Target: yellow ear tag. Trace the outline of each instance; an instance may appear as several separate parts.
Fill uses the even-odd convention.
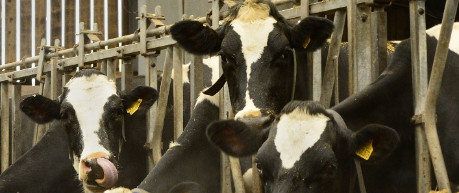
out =
[[[373,140],[369,140],[369,141],[358,149],[355,151],[357,152],[355,152],[357,156],[361,157],[363,159],[368,160],[370,157],[373,151],[373,147],[372,144]]]
[[[310,42],[310,40],[311,40],[309,36],[308,35],[303,43],[303,48],[306,48]]]
[[[138,100],[132,103],[130,107],[126,109],[127,113],[129,113],[131,115],[135,113],[139,108],[142,101],[142,99],[138,99]]]

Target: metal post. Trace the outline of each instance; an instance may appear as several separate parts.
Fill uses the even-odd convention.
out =
[[[51,77],[50,84],[51,82],[50,88],[51,86],[50,91],[51,95],[50,96],[51,99],[57,99],[60,94],[61,94],[62,90],[62,73],[58,68],[58,58],[52,58],[51,61]]]
[[[78,67],[82,68],[83,66],[84,68],[84,63],[85,47],[84,49],[85,43],[85,34],[83,33],[84,29],[84,22],[80,22],[79,27],[80,27],[79,30],[80,34],[79,35],[78,55],[80,59]]]
[[[12,157],[11,163],[13,163],[20,157],[23,152],[18,152],[15,150],[22,150],[22,144],[18,143],[16,143],[16,138],[20,136],[21,136],[22,130],[23,130],[22,125],[22,118],[21,120],[22,113],[19,107],[21,100],[21,91],[22,85],[16,84],[18,85],[13,85],[12,100],[11,98],[12,104],[11,103],[12,109],[12,130],[12,134],[11,143],[13,147],[10,149],[12,149],[11,153]]]
[[[170,90],[171,76],[173,64],[173,55],[172,57],[173,48],[168,46],[166,53],[163,70],[163,74],[161,82],[158,101],[157,114],[155,120],[155,127],[154,127],[152,144],[154,164],[157,164],[161,157],[161,151],[162,135],[163,131],[164,121],[167,105],[169,90]]]
[[[372,66],[371,71],[371,80],[374,81],[378,77],[380,73],[387,65],[387,14],[384,10],[385,6],[384,4],[377,4],[373,6],[375,10],[371,14],[371,22],[372,47],[371,52],[372,50],[371,56],[372,54],[371,61]]]
[[[107,60],[102,60],[101,62],[101,66],[100,71],[105,74],[107,74]]]
[[[459,0],[447,0],[443,17],[440,34],[437,45],[429,84],[426,97],[425,110],[425,130],[429,149],[433,165],[434,171],[438,185],[441,190],[446,190],[447,193],[451,193],[450,183],[449,182],[445,164],[441,149],[436,126],[436,108],[437,100],[441,85],[446,61],[449,49],[449,45],[456,14]]]
[[[412,77],[414,101],[414,111],[415,115],[421,115],[424,111],[425,96],[427,88],[427,58],[426,35],[425,10],[425,0],[414,0],[410,2],[410,23],[411,45]],[[415,128],[415,146],[416,160],[417,186],[418,192],[429,192],[431,188],[430,175],[431,175],[429,153],[426,143],[426,139],[423,126],[420,121]]]
[[[233,179],[235,188],[235,192],[240,193],[245,193],[244,181],[242,177],[241,167],[240,165],[239,158],[234,158],[236,157],[229,156],[230,163],[231,167],[231,171],[233,175]]]
[[[191,111],[189,112],[193,112],[193,109],[196,102],[196,100],[199,95],[199,94],[203,89],[203,56],[193,55],[192,60],[192,62],[190,72],[190,107]]]
[[[348,27],[349,55],[349,66],[351,83],[350,86],[350,94],[355,93],[363,89],[363,88],[371,83],[371,48],[370,21],[369,17],[371,13],[370,7],[366,5],[361,5],[357,6],[357,0],[349,0],[347,9]]]
[[[180,136],[183,131],[183,82],[182,78],[183,64],[183,54],[182,50],[178,46],[174,46],[173,49],[173,62],[174,82],[173,86],[174,110],[174,140],[176,140]]]
[[[252,193],[262,193],[263,188],[262,185],[261,178],[260,178],[258,169],[256,169],[257,167],[255,162],[256,156],[257,155],[253,155],[252,158],[252,176],[253,180]]]
[[[341,41],[345,23],[346,17],[346,10],[339,10],[335,12],[335,16],[334,21],[335,29],[331,37],[331,41],[329,45],[329,49],[327,57],[326,65],[324,73],[324,76],[322,84],[322,93],[320,99],[321,104],[328,108],[330,105],[331,98],[333,90],[333,86],[335,82],[335,72],[339,66],[335,65],[339,63],[335,62],[338,60],[341,44]],[[339,93],[335,92],[335,96]]]
[[[132,88],[132,83],[133,75],[131,59],[130,57],[126,58],[123,58],[123,61],[121,67],[121,90],[131,90]]]
[[[148,164],[149,171],[154,167],[154,163],[152,147],[151,145],[153,142],[153,136],[155,125],[155,117],[157,114],[157,103],[154,103],[152,107],[150,109],[147,114],[147,133],[146,146],[150,152],[148,152]],[[145,68],[146,72],[145,73],[145,85],[156,89],[157,91],[157,69],[156,64],[157,60],[156,56],[152,55],[147,55],[149,56],[145,56]]]
[[[1,172],[5,171],[9,166],[9,155],[10,157],[9,150],[9,145],[10,141],[9,139],[10,135],[9,120],[10,122],[9,111],[9,83],[7,82],[2,82],[1,85],[0,92],[1,98],[0,102],[1,128]]]
[[[116,79],[116,62],[115,58],[111,58],[107,59],[107,77],[111,80],[115,81]]]

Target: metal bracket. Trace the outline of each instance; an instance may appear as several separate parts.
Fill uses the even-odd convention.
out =
[[[141,49],[140,50],[140,54],[143,55],[147,55],[147,30],[150,26],[152,23],[154,28],[158,28],[159,27],[164,26],[164,23],[161,21],[166,19],[165,18],[161,13],[161,7],[156,5],[155,10],[155,14],[153,14],[147,13],[147,9],[146,5],[145,5],[141,7],[141,10],[138,17],[135,18],[140,21],[139,28],[135,33],[135,34],[137,38],[137,33],[138,35]]]
[[[424,115],[422,114],[418,115],[414,115],[411,119],[412,122],[416,125],[425,123],[424,119]]]

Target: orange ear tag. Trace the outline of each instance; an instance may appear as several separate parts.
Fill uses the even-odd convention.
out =
[[[303,43],[303,48],[305,49],[308,45],[309,44],[311,39],[310,38],[308,35]]]
[[[355,152],[357,156],[361,157],[363,159],[368,160],[370,157],[373,151],[373,147],[372,144],[373,140],[370,140],[362,146],[355,151],[357,152]]]
[[[142,99],[138,99],[138,100],[132,103],[130,107],[126,109],[127,113],[130,113],[128,114],[133,115],[139,108],[142,101]]]

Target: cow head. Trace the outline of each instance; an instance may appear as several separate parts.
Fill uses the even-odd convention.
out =
[[[157,92],[153,88],[141,86],[136,88],[130,92],[118,93],[114,81],[108,79],[108,77],[96,70],[81,70],[65,85],[63,93],[58,100],[52,100],[40,95],[34,95],[23,100],[20,105],[22,111],[33,120],[38,123],[45,123],[55,120],[60,121],[66,130],[69,138],[69,146],[74,162],[75,169],[79,175],[79,179],[84,182],[84,188],[93,191],[97,191],[112,187],[116,182],[118,177],[117,162],[124,136],[123,122],[126,116],[131,116],[132,112],[139,113],[144,113],[157,100]],[[126,132],[129,132],[129,128],[126,128]]]
[[[223,151],[233,156],[244,156],[256,153],[256,161],[259,172],[264,182],[264,188],[266,193],[306,192],[310,193],[329,192],[348,192],[350,173],[354,171],[353,159],[356,158],[365,163],[376,164],[388,156],[397,146],[399,142],[399,136],[393,129],[380,125],[369,125],[354,133],[346,127],[341,117],[334,111],[324,109],[319,103],[294,101],[285,106],[278,117],[267,127],[261,127],[232,120],[216,122],[210,125],[207,129],[208,138]],[[367,161],[355,155],[357,151],[371,146],[373,151]]]
[[[196,21],[181,21],[171,27],[171,35],[178,43],[182,47],[187,51],[194,54],[221,54],[224,75],[228,84],[231,102],[236,119],[251,117],[259,117],[278,113],[281,109],[291,98],[293,85],[294,61],[293,48],[298,53],[317,50],[332,33],[333,25],[330,21],[324,18],[308,17],[293,25],[280,15],[275,6],[268,1],[262,1],[248,0],[231,7],[225,24],[216,30]],[[298,66],[300,72],[307,67],[304,63]]]

